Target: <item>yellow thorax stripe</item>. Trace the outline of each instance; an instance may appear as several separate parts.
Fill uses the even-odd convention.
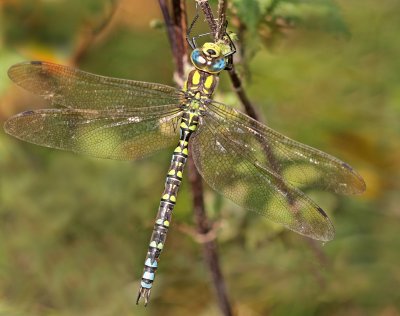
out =
[[[198,85],[200,82],[200,72],[196,70],[193,74],[192,80],[192,84],[194,85]]]
[[[213,75],[209,75],[206,79],[204,85],[205,88],[210,89],[214,81],[214,77]]]

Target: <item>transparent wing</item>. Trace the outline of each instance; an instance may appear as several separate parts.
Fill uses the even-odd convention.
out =
[[[102,109],[106,110],[117,109],[125,109],[140,108],[168,104],[174,104],[179,105],[183,97],[183,93],[175,88],[160,84],[106,77],[92,74],[76,69],[61,65],[46,62],[36,61],[21,63],[14,65],[9,69],[8,74],[11,80],[23,88],[33,93],[44,97],[49,100],[55,105],[71,108],[88,109]]]
[[[4,125],[5,132],[22,140],[43,146],[76,152],[102,158],[129,160],[143,157],[163,148],[175,145],[179,138],[178,128],[181,115],[181,111],[174,104],[129,111],[72,109],[46,109],[24,112],[10,118]]]
[[[344,194],[356,194],[365,191],[365,183],[361,176],[346,163],[332,156],[313,148],[295,141],[281,134],[258,122],[246,115],[236,110],[221,103],[211,102],[208,106],[209,109],[208,114],[218,123],[218,128],[224,132],[235,145],[238,150],[246,152],[246,156],[253,164],[258,165],[272,172],[278,173],[285,181],[302,188],[312,187]]]
[[[316,239],[326,241],[333,239],[335,230],[325,212],[299,190],[285,183],[281,177],[271,171],[253,163],[247,159],[242,147],[232,140],[232,136],[226,128],[221,128],[218,121],[211,116],[206,115],[202,120],[199,130],[191,137],[190,148],[197,168],[204,179],[212,188],[244,208],[261,214],[273,221],[281,224],[298,233]]]

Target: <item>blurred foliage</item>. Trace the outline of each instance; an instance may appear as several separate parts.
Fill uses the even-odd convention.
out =
[[[361,197],[343,197],[321,192],[308,192],[315,201],[328,211],[337,228],[337,237],[323,247],[239,208],[210,190],[205,193],[209,215],[220,223],[218,234],[222,266],[237,315],[400,315],[400,251],[399,222],[400,206],[400,99],[399,22],[400,3],[396,0],[372,1],[304,1],[234,0],[230,7],[230,26],[238,27],[241,47],[246,53],[239,62],[247,63],[253,81],[245,88],[269,125],[289,136],[337,156],[353,165],[366,179],[368,190]],[[0,315],[219,315],[207,269],[202,260],[201,246],[183,232],[192,222],[191,203],[187,180],[183,183],[150,305],[146,308],[134,304],[143,262],[171,153],[167,151],[153,157],[132,163],[98,160],[34,146],[13,139],[0,132]],[[150,21],[162,18],[155,2],[121,0],[114,13],[114,1],[20,0],[3,0],[0,4],[0,117],[2,121],[19,110],[45,106],[42,101],[27,94],[11,84],[5,73],[12,63],[27,59],[44,59],[76,65],[85,70],[105,75],[172,84],[173,65],[169,46],[164,31],[151,28]],[[217,98],[229,104],[238,104],[224,74]],[[266,43],[269,51],[257,43]]]
[[[277,41],[285,36],[294,29],[301,29],[301,28],[331,33],[341,36],[348,36],[349,32],[341,14],[340,10],[336,3],[332,0],[251,0],[247,1],[237,0],[232,0],[231,13],[232,16],[237,16],[237,20],[233,20],[242,36],[241,40],[246,42],[246,59],[255,54],[259,49],[259,45],[263,44],[269,48],[273,48]],[[245,30],[245,32],[240,32],[240,30]]]

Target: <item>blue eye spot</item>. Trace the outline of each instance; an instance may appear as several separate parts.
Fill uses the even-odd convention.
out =
[[[218,72],[223,70],[226,66],[226,62],[224,58],[221,58],[217,60],[212,64],[211,70],[214,72]]]
[[[206,62],[206,61],[202,55],[201,56],[201,51],[199,49],[195,49],[191,54],[191,59],[194,64],[198,66],[203,66]]]

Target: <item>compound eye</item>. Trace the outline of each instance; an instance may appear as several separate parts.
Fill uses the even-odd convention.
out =
[[[205,66],[207,61],[206,60],[202,55],[201,51],[199,49],[195,49],[191,54],[191,59],[193,63],[196,67],[200,67],[201,68]]]
[[[210,72],[219,72],[226,68],[226,62],[225,58],[220,58],[216,60],[215,60],[212,65],[210,70],[212,71]]]
[[[191,54],[191,60],[193,64],[197,69],[211,73],[218,73],[223,70],[225,69],[227,62],[225,58],[223,57],[217,58],[213,57],[212,60],[208,60],[204,55],[206,53],[210,53],[212,52],[208,52],[211,50],[218,56],[219,56],[219,52],[211,48],[210,48],[206,50],[208,51],[198,49],[193,50]]]

